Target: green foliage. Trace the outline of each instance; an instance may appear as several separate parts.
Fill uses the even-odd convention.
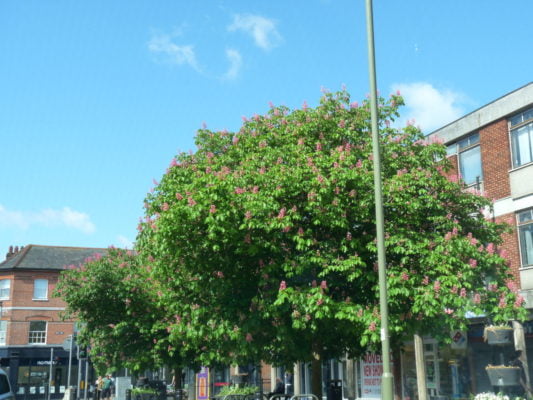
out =
[[[313,354],[328,357],[359,354],[378,344],[380,327],[376,257],[374,203],[369,103],[359,105],[351,104],[348,93],[325,94],[318,107],[291,111],[285,107],[274,107],[265,115],[255,115],[235,133],[200,130],[196,138],[198,152],[178,155],[146,201],[146,216],[139,226],[138,251],[153,260],[151,276],[162,288],[156,304],[175,318],[167,324],[170,344],[189,349],[204,366],[219,362],[258,360],[287,365],[297,360],[309,360]],[[516,289],[505,283],[511,280],[506,261],[497,248],[507,227],[483,218],[490,201],[464,189],[462,183],[444,177],[449,168],[443,144],[427,142],[415,126],[396,129],[389,124],[397,117],[402,98],[394,95],[388,100],[380,99],[381,141],[391,335],[394,342],[402,341],[416,331],[446,338],[450,329],[465,328],[468,314],[487,314],[496,323],[525,316]]]
[[[156,390],[152,388],[146,388],[136,387],[131,390],[132,396],[135,396],[145,394],[157,395],[158,394],[157,390]]]
[[[233,386],[224,386],[220,391],[218,394],[218,397],[221,397],[233,395],[252,395],[258,392],[259,392],[259,388],[256,386],[244,386],[240,387],[235,385]]]
[[[114,369],[125,367],[137,371],[160,365],[181,365],[181,355],[168,347],[168,333],[162,326],[166,310],[155,306],[158,285],[151,278],[147,269],[142,263],[141,258],[131,251],[110,248],[105,255],[97,254],[87,260],[83,266],[79,267],[72,266],[61,274],[55,295],[63,298],[67,304],[65,318],[77,319],[82,323],[78,341],[83,345],[87,345],[90,350],[90,356],[98,371],[102,374]]]

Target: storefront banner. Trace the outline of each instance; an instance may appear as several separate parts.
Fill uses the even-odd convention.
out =
[[[200,372],[198,373],[196,378],[197,380],[197,397],[196,395],[197,400],[209,400],[209,369],[206,367],[202,367]]]
[[[361,361],[361,392],[363,398],[381,398],[381,385],[383,370],[383,363],[381,354],[373,353],[367,353]],[[391,371],[392,369],[392,361],[391,363]]]

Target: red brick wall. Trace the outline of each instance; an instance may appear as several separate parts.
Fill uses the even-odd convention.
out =
[[[520,275],[519,270],[521,265],[520,261],[519,242],[518,235],[516,227],[516,220],[514,212],[509,214],[503,215],[496,218],[496,222],[508,222],[513,228],[513,232],[502,235],[503,243],[500,247],[506,251],[506,258],[509,262],[509,264],[511,271],[515,277],[518,284],[520,284]]]
[[[495,200],[511,196],[510,190],[509,175],[508,171],[511,169],[511,159],[509,143],[508,127],[506,119],[503,119],[490,124],[479,131],[480,135],[481,156],[482,160],[484,180],[484,190],[488,198]]]
[[[60,316],[61,310],[47,310],[42,308],[58,308],[63,309],[66,305],[62,299],[53,297],[52,295],[58,280],[59,271],[31,271],[23,270],[19,271],[11,271],[7,273],[0,273],[0,279],[11,279],[11,296],[9,300],[3,301],[3,305],[6,309],[9,307],[20,307],[29,308],[20,310],[14,309],[5,310],[1,319],[9,321],[6,342],[9,345],[27,345],[29,336],[29,321],[36,320],[40,320],[47,321],[47,344],[61,344],[73,331],[73,323],[68,321],[63,321]],[[33,300],[34,282],[35,279],[48,279],[48,299],[44,300]]]

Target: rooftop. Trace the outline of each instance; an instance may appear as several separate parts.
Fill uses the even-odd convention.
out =
[[[0,263],[0,270],[13,269],[48,270],[63,270],[65,266],[83,264],[87,258],[97,253],[103,254],[107,253],[107,249],[99,248],[91,248],[69,247],[51,246],[35,245],[31,244],[19,249],[11,247],[6,255],[6,259]]]
[[[533,81],[491,102],[468,114],[430,133],[428,136],[438,136],[446,143],[452,142],[464,135],[475,131],[487,125],[517,112],[533,104]]]

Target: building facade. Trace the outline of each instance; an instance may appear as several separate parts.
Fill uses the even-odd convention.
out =
[[[62,397],[68,382],[69,351],[64,349],[69,337],[74,333],[76,326],[75,321],[66,321],[61,318],[61,313],[65,308],[65,304],[61,299],[52,296],[61,271],[68,265],[80,265],[86,258],[98,253],[104,253],[106,249],[45,246],[29,245],[22,248],[10,248],[5,260],[0,263],[0,302],[1,306],[0,331],[0,364],[8,374],[18,398],[43,398],[50,384],[51,398]],[[71,359],[71,385],[77,385],[78,369],[78,361],[75,353]]]

